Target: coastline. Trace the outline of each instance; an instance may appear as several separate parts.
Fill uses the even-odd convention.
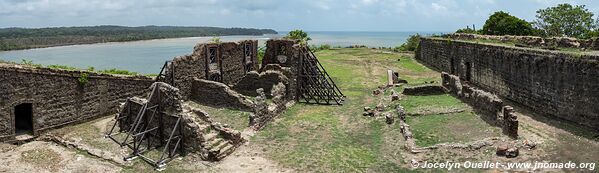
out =
[[[37,47],[23,48],[7,50],[0,50],[0,52],[7,52],[16,51],[31,50],[47,48],[58,47],[65,47],[69,46],[86,45],[102,44],[119,43],[123,43],[140,42],[144,41],[163,40],[175,39],[192,38],[206,38],[219,37],[240,36],[262,36],[273,35],[277,35],[278,33],[276,34],[272,34],[252,35],[229,35],[209,36],[204,36],[184,37],[176,37],[164,38],[144,39],[135,40],[123,41],[116,41],[100,42],[80,43],[68,43],[53,45],[35,46]]]

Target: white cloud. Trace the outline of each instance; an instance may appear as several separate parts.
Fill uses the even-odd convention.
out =
[[[368,5],[378,2],[378,0],[361,0],[362,4]]]
[[[444,6],[437,3],[431,3],[431,8],[435,11],[443,11],[447,10],[447,7]]]

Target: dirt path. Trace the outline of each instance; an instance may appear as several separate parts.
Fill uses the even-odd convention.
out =
[[[269,159],[264,157],[263,148],[258,146],[253,145],[250,141],[237,149],[234,153],[218,163],[215,167],[220,172],[237,172],[241,173],[252,172],[293,172],[292,170],[283,168],[273,161]]]
[[[220,172],[228,172],[226,173],[235,172],[243,173],[252,172],[293,172],[292,170],[281,167],[276,162],[266,158],[264,151],[264,147],[257,145],[250,140],[238,148],[235,152],[219,162],[215,163],[214,168]],[[242,136],[246,139],[251,139],[252,136],[255,135],[255,131],[250,129],[246,129],[242,132]]]
[[[13,172],[17,173],[28,172],[96,172],[100,173],[119,172],[121,168],[100,160],[88,157],[84,154],[78,153],[73,150],[66,148],[50,142],[33,141],[29,143],[19,146],[9,151],[0,154],[0,172]]]

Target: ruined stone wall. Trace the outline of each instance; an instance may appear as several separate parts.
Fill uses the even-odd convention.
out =
[[[266,51],[264,57],[262,61],[262,67],[261,71],[266,71],[266,68],[278,66],[282,68],[281,70],[287,77],[289,79],[289,83],[286,96],[287,98],[297,100],[299,77],[301,61],[302,46],[298,44],[296,40],[286,40],[268,40],[266,44]]]
[[[248,74],[232,87],[232,89],[244,95],[249,96],[258,96],[257,89],[262,88],[264,89],[267,96],[272,97],[271,92],[273,85],[280,83],[284,83],[287,87],[289,84],[289,79],[279,71],[269,70],[261,73],[257,73],[256,71],[249,72]]]
[[[35,136],[44,130],[60,126],[86,121],[96,117],[115,113],[120,103],[125,101],[129,97],[143,94],[148,91],[147,89],[153,81],[150,77],[136,76],[125,77],[85,72],[89,74],[88,81],[85,85],[80,84],[78,78],[83,72],[44,68],[35,68],[9,64],[0,64],[0,141],[9,140],[14,137],[15,129],[14,107],[23,103],[32,103],[33,121],[33,127]]]
[[[539,47],[544,47],[567,48],[576,48],[594,50],[599,50],[599,38],[587,39],[579,39],[564,37],[556,37],[546,38],[534,36],[516,36],[504,35],[506,36],[487,35],[469,34],[463,33],[456,33],[445,36],[452,39],[463,40],[486,40],[504,42],[509,42],[518,44],[526,46]]]
[[[470,105],[475,108],[475,109],[487,123],[501,127],[503,131],[503,133],[513,138],[518,138],[518,122],[517,117],[514,113],[513,108],[504,104],[503,100],[494,94],[477,88],[461,82],[460,77],[443,72],[442,75],[442,84],[449,92]]]
[[[247,40],[234,43],[235,42],[212,43],[200,43],[195,46],[192,54],[177,57],[172,60],[166,70],[166,82],[173,81],[172,85],[180,89],[183,99],[187,99],[191,93],[191,86],[194,78],[211,80],[221,82],[228,85],[232,85],[241,79],[247,72],[258,69],[257,52],[258,41],[254,40]],[[215,56],[214,63],[209,62],[211,54]],[[214,52],[209,51],[213,48]]]
[[[240,80],[247,72],[258,69],[257,52],[257,46],[258,42],[255,40],[248,40],[237,43],[228,42],[230,43],[221,43],[219,48],[221,52],[222,58],[222,70],[223,68],[222,82],[226,84],[233,84]],[[245,59],[245,47],[248,43],[250,47],[250,51],[249,55],[251,55],[249,59]]]
[[[149,118],[154,114],[147,111],[145,115],[146,121],[151,122],[146,128],[151,129],[157,127],[157,131],[149,132],[156,135],[146,135],[146,140],[153,140],[150,144],[155,148],[166,144],[160,141],[160,136],[166,139],[175,131],[174,136],[181,135],[183,139],[180,144],[184,153],[199,153],[203,155],[207,155],[211,146],[207,145],[209,141],[206,141],[209,133],[214,133],[226,140],[235,147],[239,146],[245,139],[242,138],[240,132],[212,120],[209,114],[202,110],[183,103],[179,89],[165,83],[157,82],[152,85],[151,90],[146,99],[135,97],[132,98],[122,106],[120,110],[121,116],[125,116],[128,118],[120,120],[119,129],[130,129],[138,115],[143,104],[148,103],[148,106],[158,105],[159,111],[155,114],[153,118]],[[178,118],[182,117],[178,127],[176,127]],[[138,131],[143,131],[143,129],[138,129]],[[218,82],[206,81],[213,83]],[[151,93],[152,97],[148,97]]]
[[[255,91],[258,93],[254,106],[254,113],[250,115],[249,120],[249,124],[252,129],[258,130],[262,128],[267,124],[272,121],[279,115],[280,115],[287,110],[287,104],[290,103],[290,100],[286,99],[285,92],[287,94],[285,85],[283,83],[279,83],[279,84],[272,86],[272,90],[270,92],[273,96],[270,104],[266,102],[266,95],[263,88],[260,88]]]
[[[245,111],[253,111],[253,103],[245,96],[234,91],[227,86],[221,83],[202,79],[197,79],[193,81],[192,88],[192,93],[190,99],[198,103],[218,107],[223,107],[237,109]]]
[[[575,55],[561,52],[502,46],[470,43],[461,41],[430,38],[422,38],[415,58],[422,63],[434,69],[456,75],[462,79],[485,90],[528,107],[539,113],[551,115],[582,124],[592,128],[599,129],[599,57],[590,55]]]

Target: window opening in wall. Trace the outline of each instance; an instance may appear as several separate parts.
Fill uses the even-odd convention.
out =
[[[210,48],[209,49],[209,62],[210,64],[215,63],[216,63],[217,58],[216,60],[216,58],[217,54],[216,56],[217,51],[216,47],[212,47]]]
[[[246,43],[244,46],[245,55],[244,62],[245,69],[246,73],[253,70],[252,53],[253,55],[252,48],[251,50],[252,46],[250,43]]]
[[[245,57],[248,58],[246,57],[251,57],[253,52],[252,52],[251,48],[251,44],[250,43],[246,43],[245,46]],[[250,61],[245,61],[248,62]]]
[[[31,134],[33,133],[33,129],[32,104],[30,103],[24,103],[14,107],[15,123],[15,133],[18,135],[23,134],[27,134],[27,133]]]

